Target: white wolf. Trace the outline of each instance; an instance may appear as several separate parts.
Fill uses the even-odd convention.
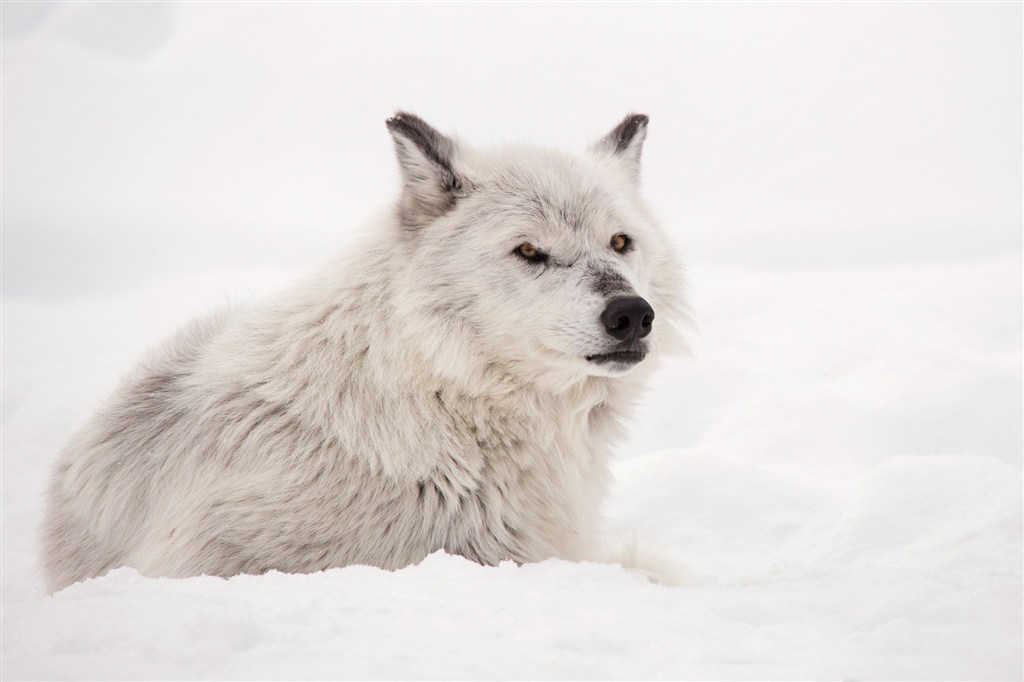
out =
[[[269,571],[309,572],[356,563],[396,570],[441,549],[484,564],[552,558],[606,560],[598,529],[609,450],[657,355],[681,340],[675,328],[685,311],[678,257],[639,196],[639,161],[649,119],[632,114],[582,155],[526,147],[474,150],[438,132],[416,116],[401,112],[386,122],[396,146],[404,186],[393,211],[362,240],[309,281],[264,302],[194,321],[143,361],[62,453],[52,478],[42,540],[47,586],[52,591],[125,564],[151,576],[229,575]]]

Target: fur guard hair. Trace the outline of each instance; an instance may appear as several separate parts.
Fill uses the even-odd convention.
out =
[[[633,114],[581,155],[521,146],[478,151],[440,133],[413,114],[399,113],[389,121],[404,184],[393,210],[340,258],[300,285],[248,307],[232,308],[192,322],[143,360],[61,453],[52,476],[41,540],[46,583],[50,592],[124,564],[152,576],[230,575],[269,571],[308,572],[358,563],[396,570],[441,549],[490,566],[505,560],[611,560],[600,541],[600,513],[608,482],[607,459],[631,405],[661,354],[681,344],[676,326],[684,320],[681,271],[672,247],[639,197],[639,170],[648,117]],[[639,296],[648,301],[657,320],[647,338],[618,340],[606,320],[609,301]],[[608,359],[623,348],[635,358],[627,363]]]

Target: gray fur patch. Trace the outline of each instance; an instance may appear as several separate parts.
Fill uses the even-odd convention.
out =
[[[613,294],[631,292],[632,289],[628,281],[619,273],[612,270],[595,270],[588,273],[591,289],[596,293],[606,297]]]

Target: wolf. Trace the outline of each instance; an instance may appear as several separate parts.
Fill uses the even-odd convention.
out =
[[[317,275],[275,296],[193,321],[142,360],[60,454],[50,482],[41,543],[46,584],[50,592],[123,565],[147,575],[172,577],[318,571],[357,563],[398,570],[440,549],[486,565],[549,559],[608,561],[600,524],[611,447],[623,434],[623,423],[660,357],[681,346],[686,307],[679,256],[640,196],[640,159],[650,119],[634,113],[580,154],[519,145],[478,150],[438,131],[410,112],[387,119],[400,167],[401,190],[391,210]]]

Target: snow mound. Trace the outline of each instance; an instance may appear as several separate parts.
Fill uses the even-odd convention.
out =
[[[709,460],[677,449],[630,460],[617,466],[618,491],[611,511],[614,522],[637,528],[661,549],[675,548],[690,580],[679,588],[655,584],[615,566],[552,561],[519,567],[509,563],[490,569],[441,552],[396,573],[356,566],[309,575],[271,574],[231,578],[149,579],[128,568],[70,587],[50,598],[13,600],[5,604],[5,620],[19,625],[5,634],[5,675],[10,678],[52,679],[233,678],[272,679],[349,678],[804,678],[928,678],[1001,679],[1019,677],[1021,670],[1020,546],[1005,541],[1020,525],[1019,471],[995,459],[976,456],[902,457],[877,465],[856,481],[822,487],[819,481],[726,459]]]

